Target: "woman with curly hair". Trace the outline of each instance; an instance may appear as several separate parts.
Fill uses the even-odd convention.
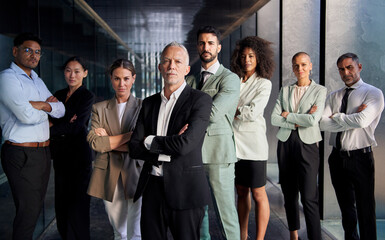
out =
[[[238,196],[237,207],[241,233],[241,240],[248,239],[248,221],[251,208],[250,189],[255,203],[256,228],[256,239],[264,239],[265,234],[269,219],[270,211],[268,199],[265,188],[266,180],[266,162],[268,158],[268,144],[266,134],[266,123],[263,115],[270,96],[272,85],[269,79],[271,78],[274,70],[273,52],[270,42],[256,36],[249,36],[237,42],[236,47],[232,55],[231,64],[231,70],[237,74],[241,79],[240,98],[233,124],[237,157],[239,161],[235,165],[235,182]]]

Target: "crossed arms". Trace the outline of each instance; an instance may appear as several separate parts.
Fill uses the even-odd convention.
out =
[[[370,93],[365,94],[366,97],[360,100],[359,98],[348,100],[351,101],[356,101],[356,106],[358,106],[356,110],[348,114],[340,113],[338,109],[340,105],[338,100],[338,104],[334,94],[330,95],[329,96],[326,102],[325,110],[322,117],[320,122],[320,126],[321,130],[325,131],[334,132],[339,132],[357,128],[364,128],[369,126],[378,116],[382,111],[384,107],[384,100],[383,95],[381,91],[377,89],[377,90],[370,91]]]

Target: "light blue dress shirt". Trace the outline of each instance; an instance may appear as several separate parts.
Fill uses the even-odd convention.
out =
[[[30,77],[19,67],[15,63],[11,63],[10,67],[0,73],[0,125],[2,129],[3,140],[8,140],[15,143],[34,142],[43,142],[49,139],[49,127],[48,114],[56,119],[64,116],[65,108],[62,102],[50,102],[52,110],[51,112],[47,112],[33,108],[29,101],[46,101],[46,99],[52,95],[44,83],[33,70]]]

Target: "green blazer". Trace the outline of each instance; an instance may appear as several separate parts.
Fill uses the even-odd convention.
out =
[[[203,164],[212,164],[233,163],[237,161],[235,151],[234,135],[233,134],[232,124],[239,99],[240,91],[240,80],[238,76],[227,69],[221,64],[216,73],[208,78],[201,90],[211,96],[213,100],[209,125],[207,129],[202,149]],[[200,79],[199,74],[197,76],[186,78],[186,83],[195,88],[196,88],[196,83],[195,79]]]
[[[281,141],[284,142],[290,137],[291,131],[296,129],[295,124],[299,125],[298,132],[300,139],[307,144],[312,144],[321,141],[322,139],[319,126],[319,121],[322,115],[324,109],[327,92],[326,88],[316,83],[312,80],[308,89],[300,100],[297,113],[293,113],[292,98],[292,94],[295,84],[283,87],[280,92],[275,106],[272,113],[271,120],[272,125],[280,127],[276,137]],[[312,114],[307,114],[313,105],[317,105],[317,110]],[[280,115],[284,111],[290,112],[286,119]]]

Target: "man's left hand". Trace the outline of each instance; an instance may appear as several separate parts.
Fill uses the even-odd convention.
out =
[[[47,98],[46,101],[47,102],[58,102],[58,99],[56,97],[52,96],[51,96]]]
[[[32,106],[34,108],[38,110],[42,110],[46,112],[51,112],[52,110],[51,106],[47,102],[39,101],[29,101],[29,102]]]
[[[185,124],[179,132],[178,135],[180,135],[184,133],[187,129],[188,128],[188,124],[186,124],[186,126]]]
[[[365,104],[363,104],[359,106],[357,110],[357,114],[358,113],[364,110],[365,108],[366,110],[367,105]]]

